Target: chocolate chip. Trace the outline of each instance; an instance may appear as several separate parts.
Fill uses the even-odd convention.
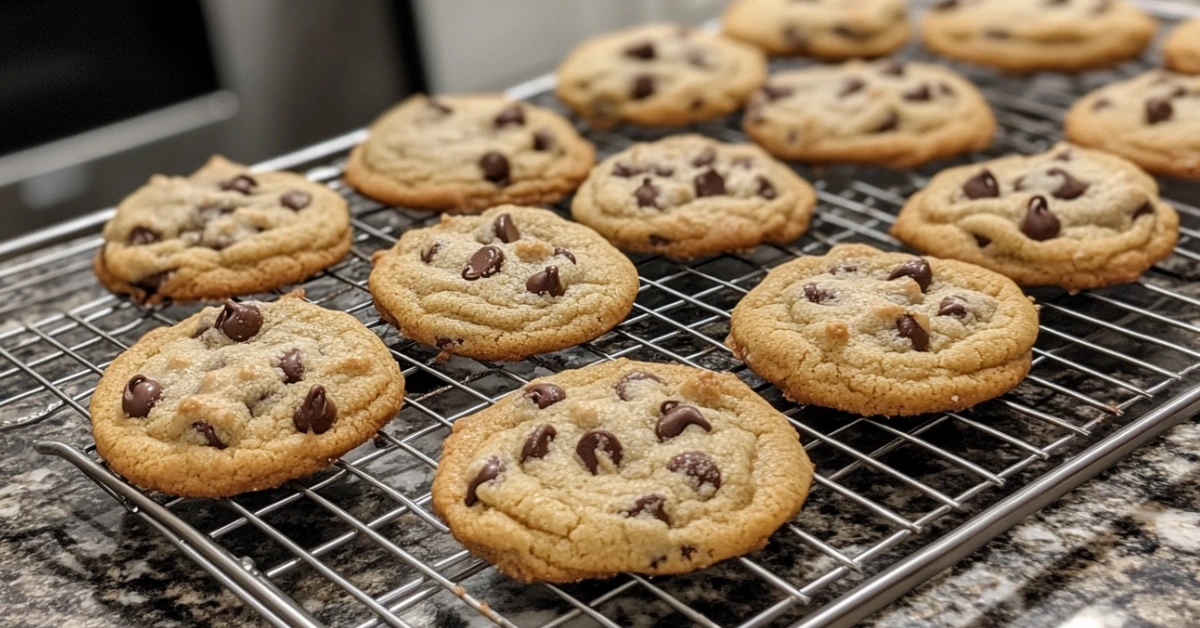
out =
[[[494,183],[499,186],[504,186],[509,183],[510,171],[510,167],[508,159],[501,153],[494,151],[490,151],[482,156],[479,163],[485,179]]]
[[[939,81],[938,85],[938,89],[941,94],[948,96],[954,96],[956,93],[954,89],[947,83],[943,81]]]
[[[851,77],[844,80],[840,89],[838,90],[837,95],[840,99],[859,91],[866,87],[866,82],[857,77]]]
[[[131,245],[144,245],[158,242],[161,238],[160,234],[149,228],[141,226],[137,226],[132,229],[127,241]]]
[[[655,426],[655,433],[661,443],[678,436],[690,425],[695,425],[703,429],[707,432],[712,432],[712,427],[708,420],[692,405],[681,404],[673,407],[662,415]]]
[[[844,274],[848,274],[857,272],[858,268],[855,264],[844,262],[838,262],[830,267],[827,272],[833,275]]]
[[[555,247],[554,252],[555,255],[561,255],[566,257],[570,260],[572,264],[577,264],[576,259],[572,252],[566,248],[560,247]]]
[[[1011,37],[1011,34],[1006,30],[998,28],[988,28],[983,33],[984,37],[991,39],[1007,39]]]
[[[647,41],[643,43],[627,47],[623,52],[626,57],[644,60],[650,60],[654,59],[656,55],[654,46],[652,42]]]
[[[463,338],[452,339],[452,338],[438,336],[435,340],[435,344],[439,350],[446,351],[450,348],[456,345],[461,345],[463,341]]]
[[[279,366],[284,374],[284,383],[289,384],[301,381],[304,371],[304,367],[299,349],[293,348],[284,354],[280,359]]]
[[[429,248],[422,251],[421,254],[421,260],[427,264],[431,263],[435,255],[441,248],[441,243],[435,241]]]
[[[887,59],[883,64],[880,70],[880,73],[886,75],[900,77],[905,75],[906,67],[903,62],[895,59]]]
[[[772,101],[786,97],[792,94],[794,90],[790,87],[776,86],[769,84],[764,84],[761,90],[768,100]]]
[[[961,297],[953,295],[944,298],[939,305],[938,316],[947,316],[964,317],[968,311],[968,303]]]
[[[285,192],[280,198],[280,203],[286,207],[298,211],[308,206],[311,202],[311,195],[302,191],[296,190]]]
[[[748,157],[737,157],[732,160],[732,165],[748,169],[752,167],[754,162],[752,158]]]
[[[444,114],[449,114],[453,112],[453,109],[438,99],[432,97],[427,99],[427,104],[432,108]]]
[[[799,53],[807,50],[809,43],[808,38],[804,32],[794,25],[788,25],[783,30],[783,34],[785,39],[793,51]]]
[[[135,286],[143,290],[149,295],[156,293],[161,287],[174,273],[174,269],[171,269],[151,274],[146,276],[134,283]]]
[[[539,409],[544,409],[565,399],[567,395],[564,389],[555,384],[546,382],[536,383],[523,389],[523,395],[531,400],[537,405]]]
[[[520,239],[521,235],[510,214],[505,213],[500,215],[494,220],[493,227],[495,235],[504,243],[511,243]]]
[[[612,174],[619,177],[628,178],[642,174],[646,171],[641,168],[637,168],[621,162],[617,162],[612,169]]]
[[[240,175],[219,184],[220,189],[226,191],[237,191],[244,195],[249,195],[257,185],[257,181],[248,175]]]
[[[721,485],[721,475],[719,467],[709,455],[698,451],[685,451],[673,457],[667,464],[667,469],[673,472],[683,473],[694,480],[698,489],[705,484],[709,484],[715,489],[719,489]]]
[[[874,131],[876,133],[889,132],[895,130],[898,126],[899,118],[895,110],[889,109],[884,119]]]
[[[496,115],[493,121],[494,127],[499,129],[509,125],[513,125],[519,127],[525,125],[525,115],[519,104],[512,104]]]
[[[1077,179],[1061,168],[1052,168],[1047,171],[1048,174],[1060,176],[1064,179],[1059,187],[1051,193],[1056,198],[1067,200],[1075,199],[1085,193],[1089,187],[1089,184]]]
[[[722,195],[726,192],[724,180],[715,170],[710,169],[694,177],[694,186],[697,197],[704,197]]]
[[[461,276],[466,280],[471,281],[492,276],[499,272],[504,259],[504,252],[497,247],[489,245],[483,247],[473,254],[462,271]]]
[[[1133,214],[1131,220],[1135,220],[1144,215],[1150,215],[1155,213],[1154,206],[1148,201],[1140,206]]]
[[[835,34],[849,39],[860,40],[871,38],[871,33],[861,32],[846,24],[838,24],[832,29]]]
[[[212,329],[212,325],[204,322],[199,322],[197,326],[191,337],[194,338],[198,338],[202,336],[206,331]]]
[[[1029,203],[1027,212],[1020,225],[1020,230],[1031,239],[1038,241],[1042,241],[1054,238],[1059,234],[1061,228],[1059,220],[1049,209],[1046,199],[1041,196],[1034,196]]]
[[[227,337],[236,342],[244,342],[258,333],[262,327],[263,319],[261,311],[254,305],[238,303],[227,299],[222,310],[218,315],[214,326],[222,331]]]
[[[976,234],[972,234],[978,246],[981,248],[985,247],[991,243],[992,239],[982,235]]]
[[[1093,103],[1092,108],[1093,111],[1097,111],[1103,109],[1110,108],[1113,104],[1111,100],[1107,98],[1099,98]]]
[[[897,331],[901,337],[909,339],[914,350],[923,352],[928,350],[929,337],[927,332],[920,325],[912,315],[908,314],[904,314],[896,320],[896,327]]]
[[[540,295],[549,295],[553,297],[562,296],[565,292],[565,288],[562,284],[559,275],[559,271],[557,266],[547,266],[545,269],[534,274],[529,277],[526,282],[526,288],[529,292]]]
[[[696,547],[689,545],[683,545],[680,549],[681,557],[687,560],[690,560],[692,555],[697,551]]]
[[[926,292],[932,281],[932,271],[928,262],[923,258],[918,257],[902,264],[893,270],[888,277],[888,280],[894,280],[903,277],[909,277],[916,281],[922,292]]]
[[[466,494],[464,500],[465,505],[469,507],[474,505],[478,501],[477,492],[478,487],[483,484],[494,480],[505,471],[505,464],[496,456],[490,456],[474,478],[469,482]]]
[[[930,8],[937,11],[943,11],[955,8],[959,5],[959,0],[941,0],[933,4]]]
[[[653,76],[644,74],[635,77],[631,89],[631,98],[638,100],[644,99],[652,95],[655,90],[655,80]]]
[[[963,185],[962,189],[964,194],[970,199],[974,199],[992,197],[997,197],[1000,195],[998,184],[991,172],[985,169],[975,176],[967,180]]]
[[[554,440],[557,435],[557,431],[551,424],[541,424],[532,431],[526,438],[519,459],[522,464],[531,458],[538,459],[546,457],[550,443]]]
[[[658,176],[665,177],[671,177],[674,173],[674,168],[663,164],[656,164],[651,166],[652,173]]]
[[[1145,104],[1145,115],[1147,123],[1151,125],[1168,120],[1172,117],[1174,111],[1172,106],[1168,99],[1164,98],[1149,98]]]
[[[635,381],[649,380],[662,383],[660,379],[652,374],[639,371],[634,371],[623,376],[617,383],[614,388],[615,392],[621,400],[628,401],[631,399],[628,388]]]
[[[831,299],[835,296],[830,292],[820,288],[814,283],[807,283],[803,289],[805,297],[811,302],[819,304]]]
[[[712,164],[716,158],[716,150],[711,146],[705,148],[695,157],[691,160],[691,165],[695,167],[702,167]]]
[[[929,101],[932,97],[931,92],[927,84],[923,83],[915,88],[914,88],[903,93],[903,98],[908,101]]]
[[[226,449],[226,444],[220,440],[211,424],[206,421],[199,420],[192,423],[191,427],[204,435],[210,446],[220,450]]]
[[[1069,150],[1065,150],[1060,153],[1054,157],[1054,160],[1059,161],[1071,161],[1072,157],[1072,152]]]
[[[664,246],[670,244],[672,241],[669,239],[655,234],[651,234],[648,239],[652,246]]]
[[[760,175],[756,179],[758,186],[757,193],[759,196],[769,200],[776,198],[777,193],[775,188],[768,179]]]
[[[599,460],[597,456],[597,450],[606,454],[615,466],[619,466],[623,458],[623,449],[617,437],[610,432],[599,429],[593,429],[585,433],[581,438],[576,448],[576,454],[593,476],[599,472]]]
[[[680,402],[673,400],[668,400],[661,402],[659,410],[660,414],[665,414],[669,412],[674,408],[679,405]]]
[[[647,177],[644,180],[642,185],[636,190],[634,195],[637,201],[639,207],[658,207],[656,200],[659,194],[659,189],[651,183],[651,179]]]
[[[637,498],[632,508],[623,511],[624,514],[631,518],[639,516],[643,514],[648,514],[665,523],[670,526],[670,521],[665,509],[666,499],[663,495],[649,494]]]
[[[122,394],[122,407],[125,414],[132,418],[145,418],[161,397],[162,393],[161,385],[156,381],[148,378],[141,374],[136,374],[127,383]]]
[[[537,151],[545,151],[553,147],[555,144],[554,136],[550,131],[544,130],[539,130],[533,134],[533,148]]]
[[[336,407],[332,400],[328,398],[324,387],[320,385],[312,385],[301,405],[294,411],[293,422],[296,429],[302,433],[311,432],[315,434],[323,434],[332,427],[336,419]]]

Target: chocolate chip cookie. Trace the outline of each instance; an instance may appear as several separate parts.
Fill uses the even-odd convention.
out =
[[[1163,45],[1163,54],[1166,66],[1177,72],[1189,74],[1200,74],[1200,18],[1194,18],[1175,27]]]
[[[863,415],[908,415],[964,409],[1015,388],[1031,366],[1031,350],[1038,332],[1038,312],[1013,281],[991,271],[962,262],[883,252],[859,243],[835,246],[826,256],[804,256],[776,268],[740,301],[732,315],[727,345],[757,373],[778,386],[791,400]]]
[[[608,127],[622,121],[645,125],[680,125],[713,118],[736,111],[767,74],[764,54],[754,47],[715,35],[674,25],[659,24],[634,28],[593,38],[578,46],[560,66],[557,75],[557,96],[595,127]]]
[[[432,489],[433,507],[462,544],[517,579],[560,582],[609,577],[623,571],[659,575],[692,571],[765,546],[769,535],[798,512],[809,490],[813,468],[787,420],[732,374],[711,372],[684,366],[637,362],[621,359],[538,379],[488,409],[458,421],[445,444]]]
[[[270,488],[329,466],[334,459],[368,440],[399,411],[404,397],[404,378],[381,340],[352,316],[306,303],[301,292],[293,292],[274,302],[226,302],[223,306],[207,308],[174,326],[151,331],[121,355],[106,370],[91,399],[90,414],[98,452],[115,472],[144,488],[181,496],[216,497]]]
[[[408,337],[451,354],[490,360],[518,360],[535,354],[567,348],[600,336],[618,324],[631,309],[638,290],[637,272],[631,262],[590,228],[564,220],[549,210],[508,205],[493,208],[477,216],[443,216],[440,225],[406,232],[391,250],[376,252],[368,284],[380,315]]]
[[[875,57],[888,54],[905,45],[911,33],[905,0],[807,0],[803,2],[792,0],[735,0],[726,8],[722,21],[722,31],[725,35],[759,46],[772,54],[808,56],[826,59],[844,59],[856,57]]]
[[[1110,84],[1089,93],[1076,102],[1068,112],[1065,122],[1065,134],[1072,142],[1100,149],[1123,156],[1149,171],[1187,178],[1200,178],[1200,76],[1178,74],[1160,70],[1152,70],[1127,80]]]
[[[129,294],[139,302],[214,300],[266,291],[300,281],[342,259],[352,245],[347,203],[340,195],[321,184],[288,172],[251,172],[244,166],[216,156],[189,177],[154,175],[147,184],[122,201],[104,229],[104,243],[94,261],[94,271],[101,283],[114,292]]]
[[[892,229],[892,235],[928,254],[962,260],[997,271],[1024,285],[1058,285],[1072,291],[1133,281],[1155,262],[1170,254],[1179,233],[1177,212],[1159,198],[1156,182],[1133,164],[1117,156],[1062,143],[1049,152],[1031,156],[1014,155],[982,163],[948,169],[936,175],[924,189],[910,198]]]
[[[995,120],[990,107],[973,84],[952,71],[939,66],[888,59],[869,63],[854,60],[838,66],[819,66],[772,74],[765,85],[752,97],[743,119],[747,135],[778,157],[809,162],[841,162],[886,164],[896,167],[910,167],[935,159],[984,148],[989,144],[995,129]]]
[[[816,198],[811,185],[760,149],[750,144],[730,145],[698,135],[678,135],[655,142],[635,145],[598,165],[573,198],[572,213],[576,220],[590,227],[621,248],[641,252],[654,252],[677,257],[691,257],[751,248],[764,241],[781,244],[794,240],[807,229]]]
[[[1030,72],[1040,70],[1077,71],[1111,66],[1139,55],[1151,40],[1157,27],[1156,21],[1134,5],[1120,0],[941,0],[934,3],[923,19],[922,34],[925,45],[940,54],[969,62],[1015,72]]]
[[[368,139],[353,150],[345,169],[345,180],[365,195],[389,204],[428,210],[477,210],[505,203],[541,204],[555,202],[575,189],[595,163],[594,148],[576,132],[570,122],[548,109],[510,100],[502,95],[477,95],[411,96],[373,122]]]

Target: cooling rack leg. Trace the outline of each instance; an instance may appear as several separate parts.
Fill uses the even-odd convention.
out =
[[[280,591],[250,564],[243,563],[159,504],[128,485],[79,450],[60,442],[42,441],[35,444],[35,448],[39,453],[61,457],[74,465],[90,479],[124,501],[123,505],[163,533],[166,538],[245,602],[275,625],[286,628],[321,628],[322,624],[306,612],[293,600]]]

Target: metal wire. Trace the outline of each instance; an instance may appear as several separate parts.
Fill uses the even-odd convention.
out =
[[[371,252],[391,246],[404,230],[429,225],[437,215],[386,207],[357,195],[338,180],[346,149],[362,137],[359,131],[268,164],[272,167],[307,166],[310,177],[328,184],[351,200],[355,248],[344,261],[301,285],[314,303],[352,313],[385,339],[409,383],[405,409],[375,440],[316,476],[276,490],[224,500],[149,498],[101,466],[88,444],[41,443],[39,450],[63,456],[276,625],[428,625],[446,613],[485,617],[502,626],[619,626],[635,609],[653,619],[709,626],[780,626],[818,616],[863,579],[888,581],[896,565],[946,536],[953,524],[979,522],[1003,497],[1047,475],[1067,454],[1113,444],[1115,430],[1200,389],[1200,299],[1192,282],[1200,275],[1200,190],[1179,185],[1172,200],[1184,224],[1176,253],[1135,284],[1072,296],[1056,290],[1033,291],[1042,307],[1042,328],[1030,377],[1015,391],[969,411],[886,422],[791,404],[737,360],[723,344],[731,309],[770,269],[799,255],[818,254],[841,242],[865,242],[888,250],[900,247],[886,232],[903,201],[945,163],[907,173],[867,168],[797,169],[818,187],[819,206],[810,233],[791,244],[683,262],[652,256],[633,256],[642,279],[637,304],[628,319],[608,335],[574,349],[503,364],[456,358],[443,362],[378,319],[365,286]],[[806,510],[775,534],[768,548],[695,574],[653,579],[637,576],[562,586],[517,584],[459,547],[429,508],[429,486],[442,440],[456,420],[486,407],[534,377],[617,357],[670,361],[734,372],[787,414],[819,469]],[[107,363],[149,329],[175,322],[195,311],[196,305],[143,310],[103,292],[91,278],[89,261],[101,242],[92,231],[69,245],[28,255],[0,267],[0,309],[10,321],[0,335],[0,429],[85,422],[87,401]],[[1144,69],[1133,63],[1075,80],[1048,75],[1017,80],[962,66],[995,107],[1001,129],[993,148],[970,159],[1047,150],[1058,137],[1063,111],[1082,91]],[[584,130],[603,155],[666,133],[642,129]],[[736,117],[693,129],[727,141],[744,141]],[[735,585],[740,603],[725,605],[708,593],[731,594]],[[1185,418],[1175,411],[1153,421],[1156,429]],[[12,438],[36,438],[40,427],[8,434]],[[558,108],[551,96],[532,93],[532,101]],[[253,575],[232,574],[229,565],[241,565]],[[323,599],[319,608],[301,604],[300,599]]]

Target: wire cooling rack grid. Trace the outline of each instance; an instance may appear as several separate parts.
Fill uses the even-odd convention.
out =
[[[89,270],[100,241],[93,231],[64,245],[14,258],[0,272],[0,417],[9,441],[31,443],[52,426],[76,426],[72,438],[36,442],[39,451],[64,457],[275,625],[435,625],[452,620],[542,627],[695,624],[703,626],[847,625],[881,606],[1194,411],[1200,393],[1200,208],[1200,187],[1178,183],[1166,192],[1183,217],[1182,237],[1175,253],[1134,284],[1069,296],[1058,290],[1035,290],[1043,321],[1031,376],[1012,393],[964,412],[905,419],[864,418],[790,403],[733,357],[723,345],[732,306],[774,266],[846,241],[898,249],[887,230],[904,199],[946,163],[908,173],[869,168],[799,169],[819,190],[819,204],[811,232],[789,246],[771,246],[684,263],[655,256],[634,256],[642,281],[632,315],[614,331],[581,347],[505,364],[455,358],[438,363],[434,351],[401,337],[375,314],[366,286],[371,252],[391,246],[401,232],[435,222],[437,215],[382,206],[354,193],[338,179],[346,148],[361,138],[361,131],[273,162],[270,167],[301,167],[351,200],[355,248],[345,260],[301,285],[313,302],[351,313],[382,336],[404,371],[409,394],[402,412],[376,439],[312,478],[271,491],[221,500],[187,500],[143,493],[105,469],[84,430],[90,394],[108,362],[150,329],[186,318],[197,306],[142,310],[101,290]],[[513,582],[461,548],[430,510],[429,489],[442,441],[454,421],[489,405],[534,377],[617,357],[678,362],[735,373],[788,415],[818,467],[814,488],[803,513],[776,533],[766,549],[694,574],[650,579],[634,575],[564,586]],[[1135,63],[1076,79],[1044,74],[1022,81],[962,66],[995,107],[1001,128],[992,149],[971,159],[1046,150],[1057,140],[1064,108],[1087,89],[1145,69]],[[603,156],[665,133],[640,129],[584,130]],[[693,129],[729,141],[745,141],[735,117]],[[561,109],[551,95],[538,92],[530,100]]]

